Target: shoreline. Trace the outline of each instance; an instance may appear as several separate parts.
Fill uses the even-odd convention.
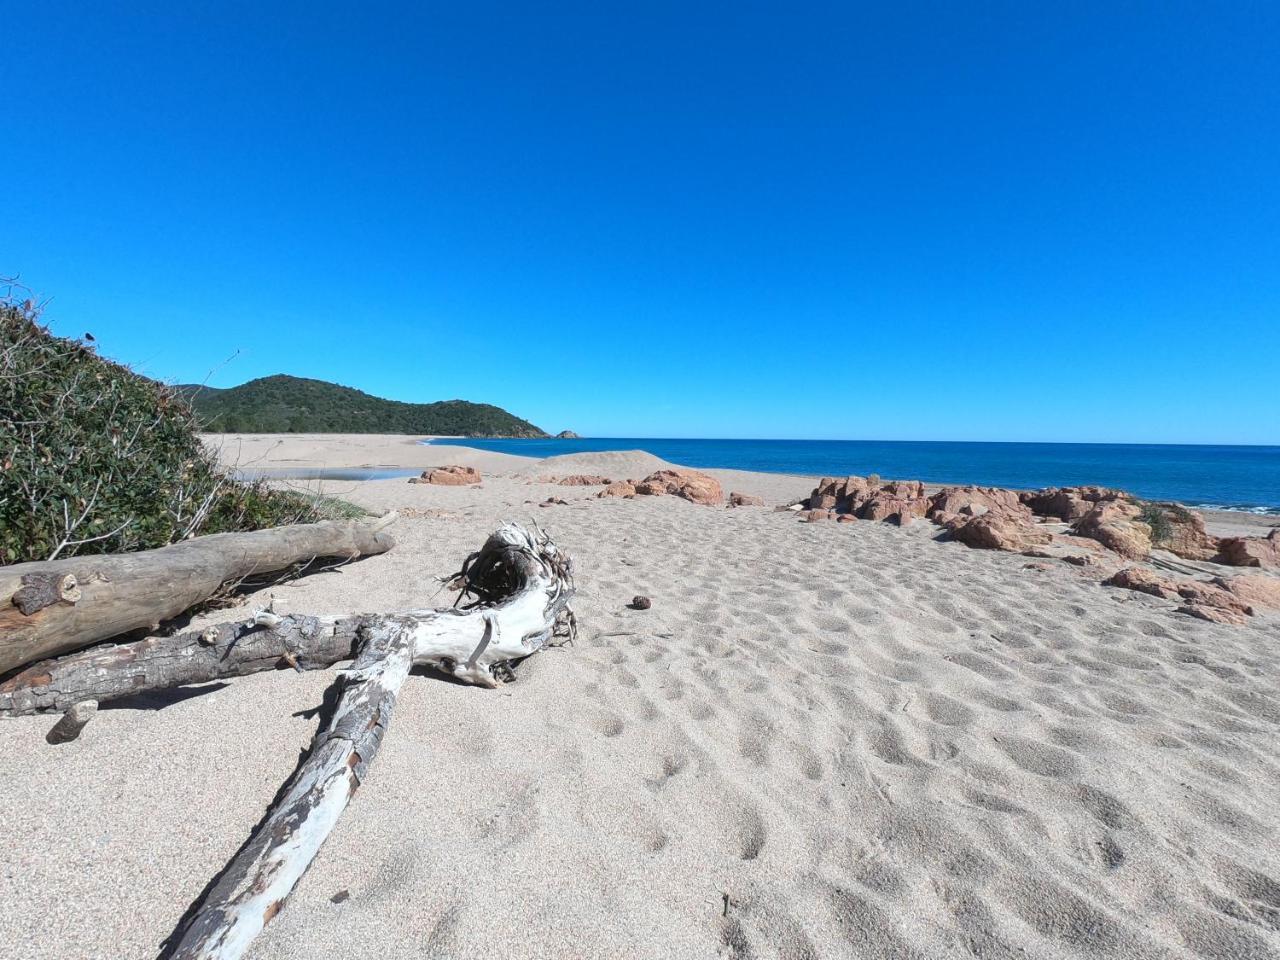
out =
[[[347,470],[422,470],[454,463],[474,467],[487,474],[522,473],[548,459],[486,450],[466,445],[467,438],[387,434],[204,434],[201,439],[215,450],[224,466],[261,472],[318,469]],[[1202,516],[1211,532],[1219,536],[1259,536],[1280,525],[1280,515],[1181,503]],[[688,467],[701,470],[728,482],[756,476],[775,478],[782,482],[803,481],[814,487],[822,475],[712,467]],[[588,457],[614,456],[620,459],[635,454],[651,457],[655,464],[671,465],[645,450],[607,451],[560,455]],[[963,482],[947,483],[925,483],[925,489],[932,493],[946,486],[963,486]],[[308,480],[281,472],[277,479],[304,483]],[[331,482],[363,482],[363,478],[351,479],[332,477]],[[455,443],[426,443],[434,440],[462,441]],[[795,496],[807,495],[808,488]],[[1015,491],[1028,488],[1006,487]]]
[[[1041,444],[1018,441],[1002,442],[918,441],[866,441],[867,443],[888,444],[986,447],[996,445],[1016,446],[1150,448],[1166,449],[1170,448],[1242,450],[1255,449],[1280,451],[1280,447],[1268,445],[1158,444],[1123,444],[1063,443]],[[630,450],[640,450],[692,469],[702,470],[729,469],[794,476],[807,476],[817,480],[823,477],[845,476],[859,471],[828,470],[824,472],[772,468],[758,466],[744,467],[705,464],[701,465],[674,460],[644,446],[646,438],[636,438],[637,447],[570,450],[531,457],[533,459]],[[933,480],[925,480],[909,473],[894,475],[899,479],[921,480],[927,487],[970,486],[993,487],[1021,492],[1053,487],[1066,487],[1094,485],[1128,490],[1124,484],[1101,483],[1094,477],[1072,481],[1057,480],[1037,485],[980,481],[950,477]],[[1280,525],[1280,503],[1239,505],[1192,502],[1190,498],[1148,496],[1141,498],[1157,502],[1177,503],[1189,509],[1243,514],[1275,518],[1276,525]],[[433,446],[465,446],[467,440],[474,439],[486,441],[508,442],[507,438],[424,438],[418,442]],[[812,441],[731,441],[647,438],[657,444],[696,442],[791,443],[807,443]],[[491,451],[484,447],[471,447],[476,450],[515,456],[526,456],[506,451]],[[861,443],[865,441],[813,441],[819,443]],[[601,438],[606,441],[621,440],[631,442],[631,438]],[[457,444],[436,442],[455,439],[461,441]],[[578,438],[590,442],[590,438]]]

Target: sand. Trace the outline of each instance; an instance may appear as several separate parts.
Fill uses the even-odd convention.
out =
[[[492,461],[482,488],[445,488],[388,480],[341,484],[348,497],[374,510],[403,509],[393,552],[247,598],[247,610],[274,594],[295,612],[387,610],[449,601],[437,584],[503,518],[537,520],[577,559],[579,642],[530,659],[513,683],[494,692],[411,676],[373,772],[289,902],[252,948],[252,958],[569,958],[1280,957],[1280,617],[1265,614],[1236,629],[1176,616],[1173,603],[1097,585],[1072,566],[1030,571],[1026,558],[934,541],[933,525],[805,524],[769,508],[703,508],[670,497],[594,501],[594,489],[539,485],[535,477],[570,472],[639,473],[648,455],[597,454],[541,463]],[[0,940],[20,957],[148,957],[248,834],[309,740],[328,675],[281,671],[102,711],[75,744],[46,746],[49,717],[0,722],[4,871],[0,886]],[[733,487],[780,503],[809,492],[810,479],[714,471]],[[379,439],[344,456],[382,461],[394,440]],[[625,607],[635,593],[653,598],[648,612]],[[329,449],[301,444],[288,452],[302,458]],[[535,507],[550,494],[569,506]]]

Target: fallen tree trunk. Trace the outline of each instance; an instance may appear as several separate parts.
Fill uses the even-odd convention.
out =
[[[139,629],[151,629],[213,595],[225,584],[321,558],[338,557],[349,559],[386,552],[395,542],[383,530],[395,514],[373,522],[333,521],[287,526],[245,533],[215,534],[148,551],[115,555],[93,555],[0,567],[0,675],[38,659],[76,649]]]
[[[376,624],[364,627],[360,657],[337,679],[337,704],[329,721],[317,732],[308,755],[258,830],[230,863],[163,956],[188,960],[229,960],[240,957],[281,906],[305,872],[366,775],[389,724],[398,691],[409,673],[413,651],[411,626],[393,618],[380,618]]]
[[[83,651],[31,664],[0,682],[0,717],[64,711],[84,700],[97,700],[100,704],[189,684],[213,681],[288,666],[301,670],[322,669],[355,656],[360,617],[289,617],[288,628],[272,629],[255,618],[165,637],[153,637],[129,643],[99,645]]]
[[[465,682],[495,687],[511,663],[544,646],[565,618],[571,591],[571,566],[547,537],[536,537],[517,525],[506,525],[493,535],[455,578],[480,603],[469,609],[417,610],[391,615],[322,616],[259,614],[245,621],[221,624],[168,637],[155,637],[118,645],[106,645],[31,664],[0,683],[0,717],[64,711],[85,699],[105,704],[118,699],[284,667],[302,670],[321,669],[356,656],[360,628],[392,617],[409,625],[414,647],[413,664],[437,668]]]

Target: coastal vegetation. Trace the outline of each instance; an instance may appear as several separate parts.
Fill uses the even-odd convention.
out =
[[[254,530],[281,524],[317,520],[331,515],[328,500],[236,482],[223,474],[198,438],[198,423],[182,394],[98,355],[88,335],[80,340],[55,337],[41,322],[37,303],[8,294],[0,299],[0,564],[159,547],[205,533]]]
[[[187,384],[175,388],[189,399],[204,429],[212,432],[255,433],[383,433],[516,438],[540,438],[548,435],[540,428],[496,406],[455,400],[418,404],[385,399],[355,389],[325,381],[281,374],[256,379],[232,388],[220,389]]]

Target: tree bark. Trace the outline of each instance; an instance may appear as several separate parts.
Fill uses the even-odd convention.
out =
[[[354,558],[387,551],[395,542],[382,529],[395,515],[371,523],[348,521],[293,525],[246,533],[215,534],[152,550],[120,555],[93,555],[0,567],[0,676],[34,660],[73,650],[139,629],[151,629],[215,594],[221,585],[324,557]]]
[[[330,720],[316,734],[309,753],[280,798],[248,843],[239,851],[201,903],[171,940],[163,956],[175,960],[231,960],[241,957],[268,921],[275,915],[311,863],[367,773],[387,729],[398,692],[410,669],[413,650],[412,632],[409,623],[383,617],[375,624],[362,628],[365,638],[357,661],[339,676],[337,704]]]

